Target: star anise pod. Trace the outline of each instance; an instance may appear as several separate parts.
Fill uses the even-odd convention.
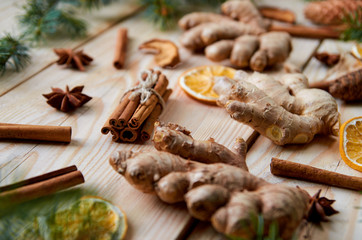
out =
[[[83,50],[75,51],[71,49],[54,49],[54,52],[60,57],[57,61],[58,65],[61,65],[66,64],[66,65],[77,69],[81,71],[85,71],[84,65],[89,65],[92,60],[93,62],[93,58],[83,53]]]
[[[92,99],[92,97],[90,97],[82,93],[81,93],[84,87],[85,86],[77,86],[70,90],[68,86],[66,86],[66,90],[64,92],[62,89],[58,88],[52,88],[52,92],[47,94],[43,94],[44,97],[48,99],[47,103],[51,106],[59,110],[64,112],[68,112],[80,107]]]
[[[312,197],[311,197],[308,209],[307,220],[309,222],[318,223],[322,222],[326,222],[328,221],[327,216],[330,216],[339,213],[339,212],[334,209],[331,205],[336,201],[334,200],[330,200],[324,197],[320,197],[321,190],[320,190]]]

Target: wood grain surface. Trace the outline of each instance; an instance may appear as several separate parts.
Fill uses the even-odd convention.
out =
[[[124,92],[137,81],[139,71],[150,68],[157,68],[151,55],[138,50],[140,44],[153,38],[163,38],[172,40],[179,46],[180,30],[160,31],[151,23],[135,13],[140,9],[133,1],[122,2],[85,17],[90,21],[90,35],[85,39],[51,41],[45,46],[32,49],[33,63],[20,73],[9,72],[0,78],[0,122],[45,125],[71,126],[73,131],[71,144],[59,144],[28,141],[0,141],[0,186],[74,164],[83,172],[86,183],[81,187],[94,191],[97,195],[109,200],[121,207],[128,216],[129,228],[126,239],[219,239],[226,238],[215,232],[208,223],[200,223],[189,217],[184,204],[170,205],[163,203],[154,196],[141,193],[132,187],[108,165],[108,156],[116,150],[153,150],[151,141],[144,145],[116,143],[111,141],[111,137],[102,135],[99,130],[118,103]],[[362,212],[354,207],[362,205],[361,194],[351,191],[309,183],[275,177],[270,174],[269,165],[272,156],[360,177],[361,173],[351,169],[341,160],[338,149],[338,138],[319,136],[311,143],[306,145],[281,147],[274,145],[267,138],[259,137],[248,153],[247,162],[251,173],[275,183],[280,182],[290,185],[299,185],[312,194],[322,187],[322,194],[337,200],[335,207],[341,213],[332,217],[330,223],[323,223],[323,230],[310,227],[300,235],[300,239],[323,239],[358,239],[362,234]],[[161,69],[170,81],[170,87],[174,90],[161,117],[161,121],[178,123],[191,131],[195,139],[207,139],[211,137],[230,148],[235,138],[240,136],[246,139],[255,132],[250,128],[231,119],[224,110],[215,106],[205,105],[187,97],[177,84],[178,78],[184,71],[197,66],[215,64],[201,55],[192,55],[188,50],[180,49],[182,63],[174,69]],[[288,61],[304,70],[310,81],[319,81],[325,74],[328,69],[312,58],[313,52],[326,50],[337,52],[348,51],[353,43],[328,40],[322,41],[309,39],[293,38],[293,50]],[[84,93],[94,98],[85,105],[69,114],[58,111],[46,104],[46,99],[41,95],[51,91],[51,87],[65,88],[66,84],[70,86],[85,85]],[[53,64],[56,58],[52,51],[52,47],[69,47],[82,49],[95,59],[84,73]],[[124,70],[117,70],[112,65],[117,31],[121,27],[128,28],[129,43]],[[20,13],[16,5],[25,1],[0,1],[0,32],[9,28],[16,30],[15,15]],[[339,101],[342,122],[362,114],[361,104],[347,104]],[[305,2],[300,0],[286,1],[279,0],[269,4],[296,10],[298,22],[304,22],[302,10]],[[268,72],[276,77],[284,70],[280,68]],[[259,1],[263,5],[269,1]]]

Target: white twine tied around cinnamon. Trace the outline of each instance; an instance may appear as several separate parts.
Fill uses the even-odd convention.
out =
[[[126,91],[122,99],[128,92],[132,92],[128,98],[133,101],[136,97],[140,96],[140,103],[142,104],[146,102],[151,96],[153,94],[155,94],[158,99],[160,104],[163,110],[165,106],[165,103],[161,95],[156,91],[152,88],[156,83],[159,77],[160,76],[156,73],[149,70],[144,70],[139,73],[139,84],[136,86]],[[144,80],[143,76],[146,75],[145,79]]]

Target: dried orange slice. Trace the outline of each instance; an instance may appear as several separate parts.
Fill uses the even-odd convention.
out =
[[[65,208],[59,210],[47,217],[42,217],[38,218],[39,232],[43,234],[44,239],[70,239],[68,240],[84,239],[119,240],[124,238],[127,230],[127,222],[126,215],[116,206],[109,202],[98,197],[90,196],[83,197],[73,204]]]
[[[219,65],[212,65],[210,66],[202,66],[190,69],[182,74],[179,78],[179,84],[182,89],[191,97],[202,102],[211,104],[215,104],[219,96],[213,91],[213,87],[215,82],[215,77],[225,76],[233,79],[236,70],[232,68]]]
[[[362,116],[354,118],[349,120],[342,125],[340,129],[340,153],[342,158],[348,166],[361,172],[362,172]]]

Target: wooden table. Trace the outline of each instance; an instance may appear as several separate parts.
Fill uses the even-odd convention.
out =
[[[32,63],[20,73],[9,71],[0,78],[0,122],[30,124],[72,126],[73,132],[71,144],[56,144],[25,141],[0,141],[0,185],[4,185],[26,178],[74,164],[84,173],[86,182],[82,187],[95,189],[98,195],[122,207],[128,216],[129,228],[126,239],[224,239],[207,224],[193,219],[189,216],[183,204],[173,205],[164,204],[154,196],[144,194],[134,189],[108,165],[108,157],[114,151],[124,149],[140,150],[153,148],[151,142],[144,145],[113,143],[109,136],[101,135],[100,130],[107,118],[116,106],[124,91],[135,83],[139,70],[155,67],[153,56],[142,53],[136,49],[141,43],[152,38],[166,38],[178,43],[180,30],[161,32],[139,14],[139,7],[130,1],[123,1],[90,14],[85,14],[90,24],[90,32],[87,38],[74,40],[62,39],[52,41],[31,50]],[[324,196],[337,200],[334,206],[340,213],[331,217],[331,222],[322,224],[323,229],[311,227],[301,235],[299,239],[362,239],[362,211],[355,207],[362,206],[362,195],[356,192],[333,187],[276,177],[271,175],[269,168],[271,157],[276,157],[354,176],[362,176],[362,174],[348,167],[341,159],[338,148],[338,137],[317,136],[309,145],[278,147],[269,140],[260,136],[247,154],[247,163],[252,173],[271,182],[282,182],[289,185],[298,185],[312,194],[321,188]],[[162,121],[178,123],[188,128],[196,139],[205,139],[212,137],[219,143],[231,147],[235,138],[240,136],[246,139],[253,133],[252,129],[231,119],[223,109],[202,104],[187,97],[177,85],[177,78],[184,71],[192,67],[214,63],[199,55],[191,55],[186,49],[181,49],[182,64],[173,70],[163,70],[170,80],[170,86],[174,91],[161,118]],[[293,38],[294,49],[288,61],[302,68],[311,82],[320,80],[328,69],[311,57],[316,51],[343,52],[349,50],[353,44],[334,40],[320,40]],[[63,87],[67,85],[73,87],[77,85],[85,85],[84,92],[94,98],[85,106],[69,114],[58,111],[48,106],[42,94],[50,92],[50,87]],[[51,50],[55,47],[69,47],[83,50],[95,59],[85,72],[74,71],[55,64],[56,57]],[[130,39],[125,70],[116,70],[112,65],[116,33],[120,27],[128,27]],[[17,32],[16,16],[20,13],[19,7],[24,1],[2,0],[0,4],[0,32],[8,31]],[[362,114],[361,104],[347,104],[338,100],[342,122]],[[296,1],[273,1],[273,5],[293,9],[297,14],[298,22],[305,22],[302,11],[305,1]]]

